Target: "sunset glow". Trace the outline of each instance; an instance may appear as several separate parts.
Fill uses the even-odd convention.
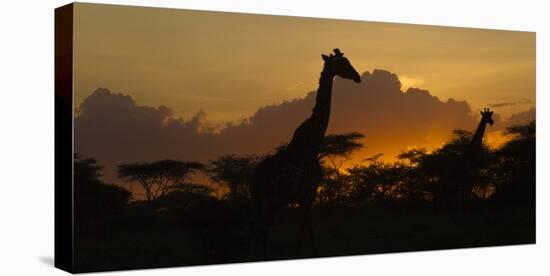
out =
[[[208,12],[116,6],[92,5],[77,3],[75,29],[75,100],[77,109],[98,88],[105,88],[113,93],[129,96],[136,106],[157,108],[162,105],[163,122],[187,122],[203,135],[237,136],[229,130],[223,133],[224,128],[258,120],[266,109],[304,100],[302,111],[287,121],[289,125],[280,130],[281,135],[267,135],[273,140],[236,141],[234,147],[223,148],[222,153],[264,153],[281,143],[287,142],[292,131],[307,115],[312,106],[306,95],[316,90],[322,65],[321,54],[339,46],[353,61],[353,65],[360,73],[383,69],[395,74],[401,84],[404,105],[415,105],[414,101],[428,95],[441,102],[439,119],[413,114],[429,107],[407,108],[392,106],[391,102],[379,103],[374,95],[363,99],[370,110],[361,108],[360,98],[348,99],[336,90],[329,132],[359,131],[366,135],[364,150],[354,155],[350,163],[357,163],[374,154],[383,153],[383,159],[391,161],[406,147],[412,144],[430,149],[437,147],[449,139],[452,129],[459,128],[474,131],[477,125],[478,111],[484,107],[493,107],[497,122],[486,139],[494,147],[504,142],[501,133],[510,124],[506,120],[514,115],[534,119],[535,91],[535,33],[367,22]],[[213,158],[213,154],[199,152],[196,145],[191,149],[182,148],[166,154],[135,156],[144,160],[169,156],[204,161]],[[105,157],[114,151],[107,151],[96,156],[107,165],[107,177],[115,161]],[[466,101],[454,114],[446,113],[448,100],[450,105]],[[346,101],[350,101],[363,110],[345,113]],[[354,112],[374,122],[362,124]],[[383,111],[381,104],[395,111]]]

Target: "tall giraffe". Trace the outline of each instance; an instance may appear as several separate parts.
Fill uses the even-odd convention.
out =
[[[272,155],[265,158],[257,167],[252,180],[251,190],[254,206],[253,227],[253,237],[266,255],[268,233],[271,223],[290,204],[297,203],[302,212],[299,242],[303,240],[306,229],[310,244],[315,252],[313,232],[310,217],[310,210],[317,193],[317,188],[322,176],[322,172],[318,157],[319,151],[329,122],[333,81],[335,76],[353,80],[357,83],[361,81],[361,77],[339,49],[334,49],[334,54],[326,55],[321,55],[324,62],[323,69],[320,76],[315,105],[309,118],[304,121],[295,131],[289,144]]]

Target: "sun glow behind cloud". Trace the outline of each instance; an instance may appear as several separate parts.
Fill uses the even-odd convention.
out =
[[[399,78],[402,84],[403,89],[406,90],[409,88],[414,87],[421,87],[422,84],[424,84],[424,81],[420,79],[411,77],[405,75],[401,75]]]

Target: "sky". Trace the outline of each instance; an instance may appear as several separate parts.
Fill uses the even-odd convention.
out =
[[[264,153],[289,140],[294,129],[310,115],[323,62],[320,56],[339,48],[362,76],[362,84],[336,78],[333,91],[333,106],[328,133],[359,131],[366,135],[364,141],[366,149],[353,158],[357,161],[381,152],[390,160],[407,147],[436,147],[448,139],[452,130],[458,128],[475,131],[481,107],[491,107],[495,112],[495,126],[488,130],[488,139],[498,140],[497,134],[513,123],[523,123],[535,118],[535,33],[337,20],[103,5],[77,3],[75,10],[75,69],[74,73],[77,146],[85,155],[96,158],[105,166],[107,178],[116,181],[112,176],[115,166],[124,162],[150,161],[167,158],[206,162],[222,154],[255,154]]]
[[[309,91],[316,90],[319,73],[322,68],[320,55],[338,47],[346,54],[359,72],[383,69],[396,73],[405,87],[421,87],[443,100],[450,98],[467,101],[476,110],[491,104],[517,103],[499,107],[498,111],[506,117],[523,110],[535,101],[535,33],[525,32],[457,28],[276,16],[87,4],[78,3],[75,12],[75,66],[76,104],[80,103],[98,87],[104,87],[131,95],[138,103],[156,106],[169,104],[176,114],[187,117],[202,109],[208,113],[209,120],[216,122],[237,120],[251,116],[259,107],[304,96]]]

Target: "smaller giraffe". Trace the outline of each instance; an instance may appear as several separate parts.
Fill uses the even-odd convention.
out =
[[[486,129],[486,125],[489,124],[491,127],[494,123],[493,118],[492,120],[493,111],[491,111],[487,108],[483,109],[485,110],[480,111],[480,113],[482,117],[470,144],[470,150],[472,153],[481,151],[481,147],[484,134]]]
[[[492,118],[493,112],[486,108],[480,112],[482,116],[475,133],[469,143],[464,144],[461,153],[455,157],[456,162],[450,174],[445,176],[441,181],[442,185],[435,190],[435,196],[432,203],[436,212],[442,209],[446,209],[453,217],[459,213],[465,210],[468,204],[472,200],[474,182],[481,166],[482,143],[487,124],[492,126],[494,122]]]
[[[482,117],[474,134],[467,150],[465,153],[463,162],[464,174],[462,178],[458,178],[462,180],[458,188],[459,192],[461,208],[464,208],[466,203],[471,200],[473,188],[476,176],[479,171],[481,163],[482,144],[487,124],[491,126],[495,123],[492,118],[493,112],[486,108],[480,112]]]

